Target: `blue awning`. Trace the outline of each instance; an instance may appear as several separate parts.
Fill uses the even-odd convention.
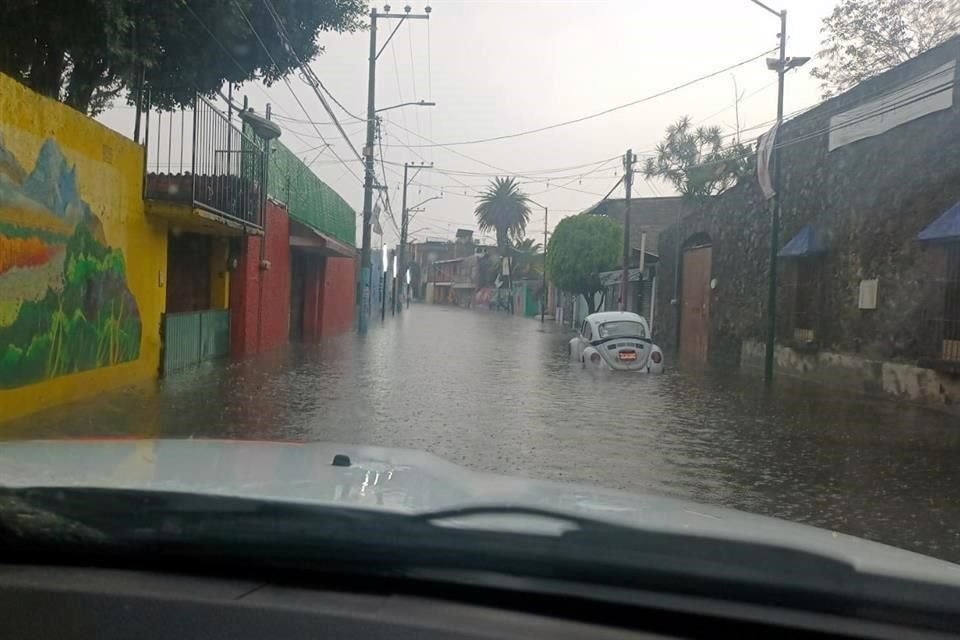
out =
[[[827,249],[820,240],[811,225],[806,225],[778,252],[778,257],[785,258],[790,258],[810,256],[825,253]]]
[[[935,241],[960,240],[960,202],[955,204],[929,225],[920,232],[916,238],[920,241]]]

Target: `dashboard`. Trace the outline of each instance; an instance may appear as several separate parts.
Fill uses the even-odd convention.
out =
[[[478,576],[440,587],[434,580],[420,580],[421,588],[399,589],[396,581],[369,581],[341,586],[307,584],[303,579],[285,581],[199,576],[195,574],[85,567],[0,564],[0,637],[9,639],[68,640],[84,638],[151,640],[161,638],[218,640],[351,638],[403,640],[409,638],[477,639],[482,638],[671,638],[756,637],[930,638],[944,637],[906,628],[824,615],[659,594],[596,594],[579,597],[527,581]]]

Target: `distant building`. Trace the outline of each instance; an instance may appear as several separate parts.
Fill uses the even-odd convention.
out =
[[[655,301],[659,237],[663,231],[680,220],[688,203],[683,197],[667,197],[635,198],[631,200],[630,226],[631,247],[630,282],[626,309],[644,315],[652,325],[655,308]],[[622,268],[600,274],[605,289],[595,302],[602,310],[615,310],[619,308]],[[623,225],[627,203],[624,199],[607,199],[589,209],[584,213],[607,216]],[[574,313],[571,320],[575,321],[585,314],[585,304],[578,300],[579,313]]]

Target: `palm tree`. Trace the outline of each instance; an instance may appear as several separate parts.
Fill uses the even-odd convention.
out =
[[[521,278],[528,279],[537,275],[542,264],[541,244],[530,238],[526,238],[518,241],[510,247],[509,252],[511,259],[511,274]]]
[[[531,213],[526,195],[522,191],[514,178],[496,177],[478,198],[478,204],[475,209],[480,231],[495,230],[499,255],[508,257],[508,265],[512,267],[509,251],[511,239],[522,238]],[[511,276],[507,275],[508,286],[512,289]],[[512,294],[509,308],[513,310]]]
[[[527,198],[513,177],[506,178],[496,177],[478,198],[478,204],[475,210],[480,231],[495,230],[500,255],[506,255],[511,238],[522,238],[531,213]]]

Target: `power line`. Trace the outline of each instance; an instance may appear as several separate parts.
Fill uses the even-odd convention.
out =
[[[646,102],[683,89],[692,85],[714,77],[755,61],[776,50],[770,49],[750,58],[737,63],[664,90],[636,100],[581,117],[525,131],[479,139],[420,145],[414,145],[421,148],[436,146],[446,148],[453,146],[464,146],[517,138],[575,124],[593,119]]]
[[[207,33],[213,41],[226,55],[231,62],[235,65],[245,78],[253,76],[253,73],[244,68],[220,40],[216,36],[203,20],[194,11],[188,3],[184,3],[184,7],[188,10],[193,17]],[[252,85],[255,87],[269,99],[272,99],[269,93],[260,85],[254,80]],[[283,113],[281,109],[276,110]]]
[[[905,100],[889,104],[877,109],[864,113],[853,119],[835,125],[831,125],[776,144],[774,149],[782,149],[814,139],[830,133],[859,123],[872,118],[886,114],[943,91],[953,86],[954,82],[952,78],[942,84],[933,87],[918,95],[910,96]],[[705,167],[732,162],[749,158],[755,155],[755,151],[751,151],[742,155],[703,163],[697,167]],[[842,111],[850,111],[851,107],[822,114],[826,116],[831,116]],[[900,91],[905,87],[899,87],[891,93]],[[872,101],[882,96],[871,97]]]
[[[363,159],[348,136],[324,97],[323,93],[319,88],[321,82],[312,71],[301,59],[293,47],[280,17],[270,0],[263,0],[264,5],[274,21],[277,31],[286,49],[295,59],[306,81],[310,84],[325,110],[357,159],[363,164]],[[233,0],[233,4],[241,14],[263,49],[274,64],[278,66],[261,38],[237,2]],[[309,116],[286,77],[284,77],[284,82],[304,111],[305,115]]]
[[[501,175],[511,175],[522,178],[529,178],[529,176],[513,172],[508,171],[502,168],[474,157],[468,155],[451,148],[446,145],[436,145],[451,153],[476,163],[490,168],[496,171]],[[593,193],[580,190],[569,187],[562,187],[570,191],[586,193],[589,195],[598,195]],[[421,139],[426,139],[426,138],[407,129],[404,130]],[[412,150],[414,149],[406,145],[402,145]],[[424,146],[420,145],[421,149]]]
[[[386,168],[384,161],[382,143],[382,136],[378,136],[378,145],[383,176],[384,195],[387,212],[390,220],[394,228],[399,235],[401,233],[400,229],[395,219],[389,197],[389,187],[387,183]]]
[[[224,52],[227,56],[246,78],[252,75],[252,73],[246,70],[223,44],[213,33],[200,17],[195,13],[188,3],[184,4],[184,5],[194,18],[203,28],[211,38]],[[298,132],[291,130],[290,132],[304,144],[309,144]],[[261,86],[254,81],[254,86],[258,88],[267,98],[271,98],[268,92]],[[314,123],[314,128],[317,132],[319,138],[329,147],[330,147],[323,136]],[[345,164],[336,152],[331,147],[331,151],[340,163]],[[295,94],[294,97],[300,105],[308,119],[309,115]],[[287,81],[287,86],[292,93],[293,91],[288,82]],[[257,36],[258,42],[260,39],[254,30],[254,35]],[[246,21],[252,30],[253,29],[248,20]],[[266,48],[261,40],[260,42],[266,51]],[[351,171],[354,177],[360,179]],[[270,56],[269,50],[266,55]]]

